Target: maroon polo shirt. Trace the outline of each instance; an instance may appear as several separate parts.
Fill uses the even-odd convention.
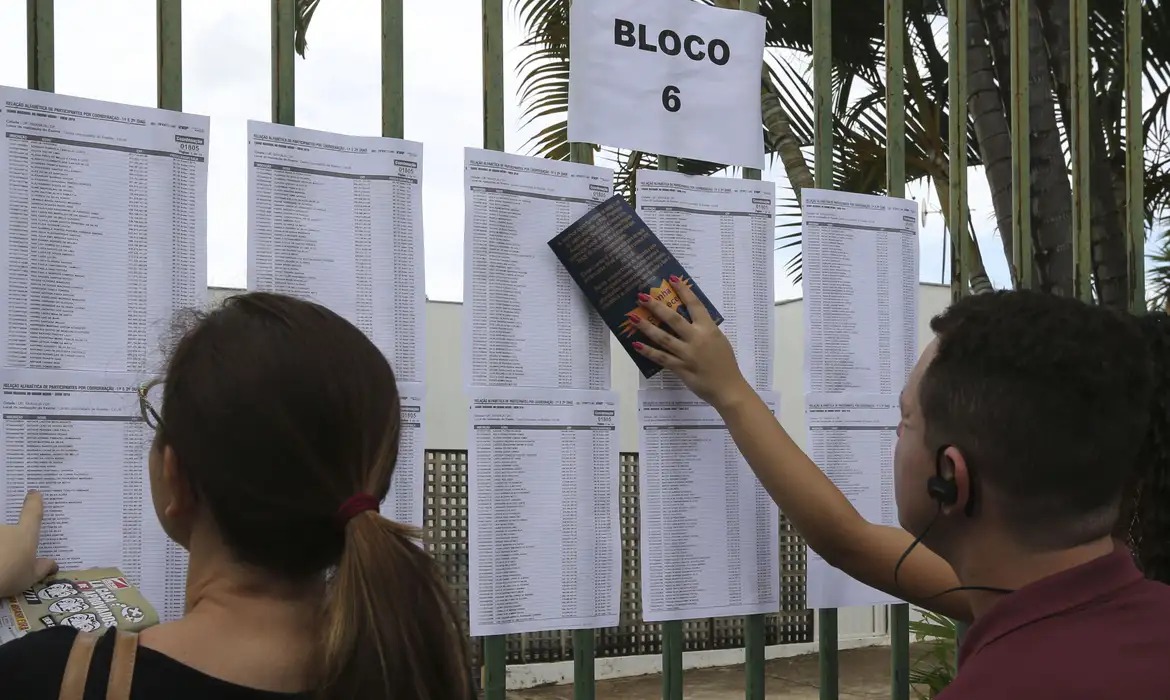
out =
[[[937,697],[941,700],[1170,700],[1170,586],[1144,579],[1126,548],[1118,544],[1113,553],[1041,580],[1002,598],[971,626],[960,651],[960,671],[949,687]]]

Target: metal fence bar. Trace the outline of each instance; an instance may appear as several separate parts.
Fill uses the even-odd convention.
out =
[[[1031,226],[1030,147],[1030,63],[1029,59],[1030,41],[1031,0],[1011,0],[1010,42],[1011,126],[1013,183],[1012,227],[1013,231],[1013,269],[1016,287],[1025,289],[1032,287],[1033,273],[1033,260]]]
[[[765,662],[766,627],[764,614],[746,615],[744,619],[745,699],[750,700],[764,700],[766,683]],[[760,0],[740,0],[739,7],[742,11],[758,13],[760,8]],[[752,168],[745,168],[743,172],[744,179],[762,180],[762,171]]]
[[[886,79],[887,194],[893,197],[905,197],[906,144],[905,125],[905,15],[904,0],[887,0],[885,9]],[[888,607],[889,634],[891,641],[891,677],[890,694],[891,700],[909,700],[910,687],[909,680],[910,655],[909,650],[909,605],[897,604]]]
[[[295,20],[295,0],[272,0],[271,35],[272,46],[271,53],[271,78],[272,122],[289,125],[295,124],[295,66],[294,62],[295,50],[294,36]]]
[[[178,111],[182,111],[182,32],[181,28],[182,0],[156,0],[157,58],[157,103],[160,108]]]
[[[1091,216],[1090,178],[1091,174],[1090,112],[1089,21],[1088,0],[1067,0],[1070,4],[1070,52],[1072,60],[1072,127],[1069,135],[1071,151],[1073,211],[1073,244],[1074,294],[1084,301],[1092,301]]]
[[[52,92],[55,88],[54,8],[54,0],[28,0],[26,25],[27,29],[27,84],[30,89]]]
[[[1136,314],[1146,310],[1145,287],[1144,168],[1142,110],[1143,73],[1142,68],[1142,0],[1125,0],[1125,62],[1126,118],[1125,128],[1126,158],[1125,176],[1126,196],[1127,243],[1132,300],[1131,307]]]
[[[503,0],[482,0],[483,120],[483,148],[502,152],[505,148],[503,29]],[[485,700],[504,700],[506,692],[506,678],[507,644],[505,635],[487,636],[483,640],[484,675],[483,684]]]
[[[404,138],[404,71],[403,0],[381,0],[381,66],[382,136],[394,138]]]
[[[683,700],[683,676],[682,669],[683,647],[683,634],[682,621],[675,620],[662,623],[662,700]],[[677,172],[678,166],[677,158],[664,155],[658,155],[658,170]]]
[[[968,25],[968,0],[948,0],[949,82],[949,188],[950,232],[953,259],[952,276],[952,297],[957,298],[968,295],[971,290],[970,270],[974,253],[972,236],[968,229],[969,217],[967,182],[968,163],[967,140],[968,110],[968,49],[967,45]]]
[[[831,34],[832,0],[812,0],[814,123],[814,178],[817,189],[834,189],[833,167],[833,113],[831,61]],[[838,612],[835,608],[818,610],[820,685],[820,700],[837,700],[839,684],[838,671],[839,662],[838,641]]]
[[[572,632],[572,644],[574,668],[573,683],[573,700],[593,700],[595,696],[595,670],[596,640],[595,629],[579,629]],[[570,143],[570,160],[575,163],[593,164],[593,151],[591,143]]]

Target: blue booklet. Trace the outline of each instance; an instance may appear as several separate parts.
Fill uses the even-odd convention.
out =
[[[682,266],[622,196],[616,195],[598,206],[548,242],[549,246],[622,345],[645,377],[653,377],[662,368],[633,349],[633,342],[649,342],[629,319],[631,314],[659,326],[658,320],[638,304],[638,294],[644,293],[656,298],[688,317],[669,281],[672,276],[677,276],[691,288],[718,325],[724,319]]]

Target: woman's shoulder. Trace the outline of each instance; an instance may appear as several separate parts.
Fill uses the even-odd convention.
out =
[[[0,645],[0,676],[3,680],[6,692],[15,691],[11,696],[33,700],[41,698],[56,698],[60,688],[60,683],[70,651],[77,634],[76,629],[66,626],[59,626],[28,634],[21,638]]]

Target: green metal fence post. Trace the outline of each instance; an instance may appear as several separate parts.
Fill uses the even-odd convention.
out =
[[[971,292],[970,268],[974,255],[972,238],[968,230],[969,216],[967,185],[968,147],[967,131],[968,119],[968,51],[967,46],[968,0],[948,0],[949,72],[949,188],[950,232],[953,259],[952,272],[952,296],[956,299]]]
[[[382,110],[382,136],[394,138],[404,138],[404,75],[403,0],[382,0],[381,7],[381,60],[382,82],[381,90]]]
[[[831,54],[831,28],[832,0],[812,0],[814,123],[814,178],[817,188],[830,189],[834,188],[833,165],[833,132]],[[818,610],[820,683],[820,700],[837,700],[839,684],[838,673],[838,612],[835,608]]]
[[[763,700],[765,692],[765,634],[766,628],[764,614],[746,615],[744,620],[745,664],[745,696],[747,700]],[[739,7],[742,11],[759,13],[759,0],[740,0]],[[745,168],[743,174],[744,179],[759,180],[763,178],[759,169]]]
[[[572,632],[574,669],[573,682],[573,700],[593,700],[595,696],[595,632],[591,629],[579,629]],[[570,160],[576,163],[593,164],[593,152],[591,144],[581,143],[570,143]]]
[[[295,0],[272,0],[271,37],[272,44],[271,55],[271,78],[272,122],[289,125],[295,124],[295,66],[294,62],[295,48],[294,39],[295,17]]]
[[[1030,43],[1031,0],[1011,0],[1010,42],[1011,126],[1013,178],[1013,205],[1012,210],[1014,283],[1017,289],[1031,288],[1033,277],[1033,260],[1031,224],[1030,149],[1030,63],[1029,59]]]
[[[1093,296],[1091,277],[1091,203],[1090,190],[1091,156],[1089,121],[1090,103],[1089,34],[1088,29],[1089,17],[1088,0],[1068,0],[1070,4],[1070,52],[1072,60],[1072,128],[1069,134],[1071,149],[1073,211],[1073,242],[1074,294],[1082,300],[1091,301]]]
[[[682,669],[683,647],[683,637],[682,622],[677,620],[662,622],[662,700],[683,700],[683,676]],[[659,154],[658,159],[658,169],[665,171],[677,171],[677,158]]]
[[[156,0],[157,60],[157,103],[160,108],[178,111],[182,110],[182,32],[181,28],[182,0]]]
[[[1126,187],[1126,214],[1128,234],[1127,239],[1129,267],[1129,276],[1132,292],[1131,306],[1135,314],[1146,311],[1145,288],[1145,259],[1143,130],[1142,121],[1142,92],[1143,82],[1142,59],[1142,0],[1126,0],[1125,13],[1126,161],[1125,175]]]
[[[55,88],[54,11],[54,0],[28,0],[26,21],[27,33],[27,84],[30,89],[52,92]]]
[[[483,119],[483,145],[485,149],[501,151],[505,150],[503,31],[503,0],[482,0]],[[483,644],[484,676],[483,684],[485,700],[504,700],[506,691],[506,635],[484,637]]]
[[[905,197],[905,158],[906,154],[904,85],[905,81],[905,19],[904,0],[887,0],[885,18],[887,109],[887,193],[893,197]],[[909,700],[910,685],[909,680],[909,606],[905,604],[888,606],[889,633],[891,641],[891,679],[890,696],[892,700]]]

